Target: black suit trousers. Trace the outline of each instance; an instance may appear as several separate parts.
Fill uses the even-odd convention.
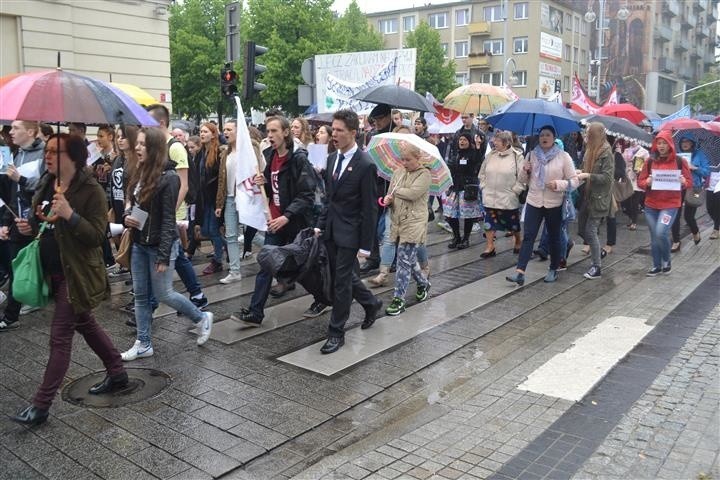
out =
[[[375,306],[375,297],[362,282],[359,275],[359,264],[356,256],[359,249],[341,247],[337,246],[332,240],[327,240],[326,245],[333,274],[334,294],[334,300],[328,333],[328,337],[343,337],[345,325],[349,317],[351,303],[354,298],[366,310]]]

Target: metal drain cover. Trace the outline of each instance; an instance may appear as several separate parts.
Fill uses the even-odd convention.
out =
[[[79,406],[97,408],[115,408],[139,402],[156,397],[172,384],[172,378],[166,373],[155,369],[143,368],[126,368],[130,381],[125,388],[108,394],[96,395],[89,394],[88,390],[94,385],[102,381],[106,375],[105,371],[96,372],[76,380],[67,385],[62,391],[63,400]]]

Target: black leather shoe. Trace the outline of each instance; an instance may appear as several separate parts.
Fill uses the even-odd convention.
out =
[[[47,420],[49,414],[48,410],[44,410],[36,407],[34,405],[30,405],[23,410],[11,419],[15,422],[30,426],[35,425],[39,425],[43,423]]]
[[[128,383],[128,377],[127,372],[122,372],[124,373],[113,376],[106,375],[105,379],[101,382],[88,389],[90,394],[97,395],[111,393],[126,387]]]
[[[321,348],[321,354],[328,354],[336,352],[340,347],[344,345],[344,337],[329,337],[326,342]]]
[[[374,270],[380,269],[379,268],[379,262],[375,261],[365,261],[365,263],[361,266],[359,270],[361,274],[366,274]]]
[[[371,327],[374,323],[376,319],[378,313],[381,309],[383,305],[383,301],[378,299],[375,305],[369,309],[365,311],[365,316],[364,320],[361,325],[361,329],[367,329]]]
[[[295,290],[296,287],[294,283],[287,285],[283,283],[279,283],[271,289],[269,295],[274,298],[281,298],[289,291]]]

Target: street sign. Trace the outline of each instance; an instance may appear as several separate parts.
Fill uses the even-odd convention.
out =
[[[226,43],[226,63],[232,63],[240,60],[241,56],[240,43],[240,16],[241,8],[240,3],[234,2],[225,6],[225,21]]]

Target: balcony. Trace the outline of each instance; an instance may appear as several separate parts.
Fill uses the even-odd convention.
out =
[[[681,29],[686,30],[694,28],[697,23],[697,18],[694,14],[690,13],[689,13],[683,17],[680,23],[681,23]]]
[[[670,73],[675,72],[677,68],[677,64],[673,59],[667,58],[660,58],[658,64],[658,68],[661,72]]]
[[[491,31],[491,27],[490,22],[480,21],[482,22],[475,22],[468,25],[468,32],[470,36],[477,35],[484,35],[482,36],[490,35]]]
[[[714,14],[714,8],[709,8],[708,10],[707,8],[707,13],[706,24],[709,25],[718,20],[718,19]]]
[[[696,34],[695,34],[697,39],[708,38],[710,34],[709,32],[709,28],[706,26],[698,26],[696,29]]]
[[[662,24],[658,24],[654,32],[654,36],[655,40],[667,42],[672,41],[672,30],[669,26]]]
[[[708,6],[708,0],[695,0],[695,2],[693,2],[693,7],[694,11],[698,12],[700,11],[707,10]]]
[[[671,17],[675,17],[679,15],[681,10],[678,0],[666,0],[663,4],[662,10],[662,14]]]
[[[698,49],[701,46],[696,46],[696,48],[691,52],[690,53],[690,57],[693,61],[697,61],[699,59],[703,57],[702,51]]]
[[[694,79],[695,75],[695,71],[694,67],[686,65],[685,65],[680,68],[680,69],[678,73],[678,76],[686,80],[690,80]]]
[[[717,58],[713,52],[706,52],[704,57],[704,61],[705,65],[713,65],[717,62]]]
[[[684,38],[681,38],[676,41],[674,46],[675,50],[675,51],[682,52],[686,52],[691,49],[690,48],[690,44],[689,40]]]
[[[492,55],[483,53],[470,53],[467,60],[468,64],[468,68],[490,68]]]

